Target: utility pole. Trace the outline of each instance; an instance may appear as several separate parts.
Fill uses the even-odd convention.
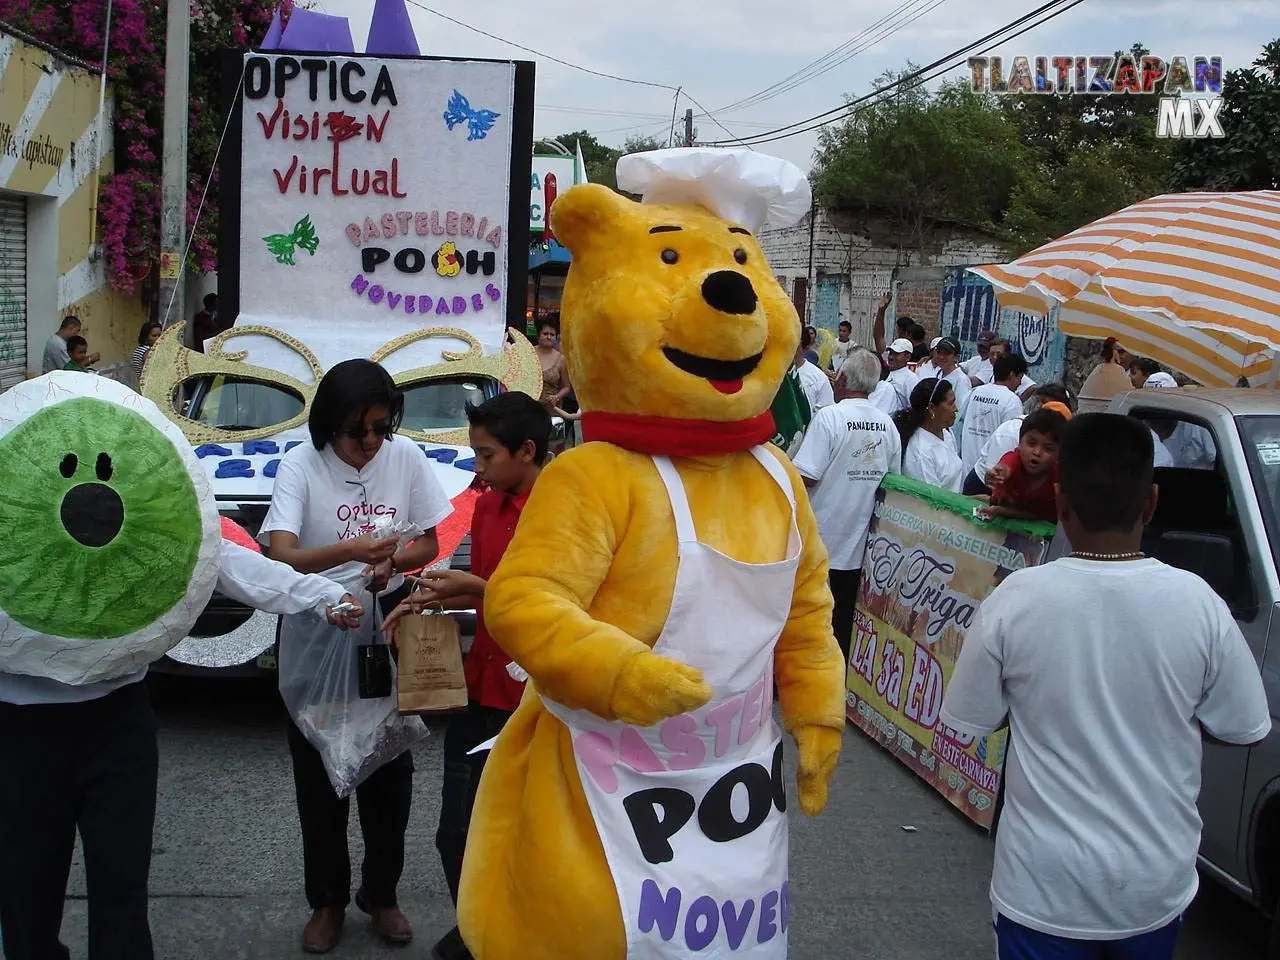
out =
[[[183,254],[186,235],[187,157],[188,128],[190,4],[184,0],[168,0],[167,9],[166,62],[163,120],[163,148],[159,306],[161,322],[167,327],[185,319]],[[191,345],[191,330],[187,329],[184,340]]]
[[[685,147],[691,147],[694,145],[693,138],[693,110],[690,108],[686,110],[685,119]]]

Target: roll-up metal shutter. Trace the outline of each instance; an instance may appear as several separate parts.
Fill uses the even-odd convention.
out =
[[[0,392],[25,379],[27,360],[27,336],[26,250],[27,244],[26,215],[26,202],[24,197],[0,193]]]

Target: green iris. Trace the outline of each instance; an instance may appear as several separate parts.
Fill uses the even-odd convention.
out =
[[[148,626],[185,597],[203,539],[197,490],[172,442],[141,415],[113,403],[81,397],[50,407],[30,417],[0,439],[0,552],[0,607],[16,622],[46,635],[80,639],[100,639],[124,636]]]

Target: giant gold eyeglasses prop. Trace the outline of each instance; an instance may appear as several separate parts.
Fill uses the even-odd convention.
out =
[[[252,325],[231,327],[206,343],[204,354],[183,346],[181,339],[184,322],[169,327],[147,355],[138,390],[159,407],[193,444],[251,441],[271,437],[306,423],[315,391],[324,372],[314,355],[303,343],[273,327]],[[496,379],[509,390],[540,396],[542,373],[534,348],[525,337],[508,331],[509,345],[499,354],[485,355],[479,341],[471,334],[458,328],[424,328],[407,333],[381,346],[369,359],[381,363],[411,344],[432,339],[463,341],[469,348],[463,352],[441,351],[442,361],[396,373],[393,378],[401,390],[439,379],[475,376]],[[180,408],[183,388],[197,380],[219,376],[233,376],[237,381],[261,384],[291,393],[303,404],[300,412],[285,422],[244,430],[230,430],[189,418]],[[278,342],[300,357],[310,370],[311,379],[308,383],[277,369],[246,363],[248,351],[225,351],[227,341],[242,337],[263,337]],[[465,446],[469,443],[466,427],[434,431],[402,429],[398,433],[420,442]]]

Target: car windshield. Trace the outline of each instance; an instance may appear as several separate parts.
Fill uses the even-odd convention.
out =
[[[303,411],[305,404],[301,397],[281,387],[222,375],[205,379],[187,416],[206,426],[233,431],[244,431],[262,429],[285,423]]]
[[[484,401],[491,391],[486,390],[486,382],[477,378],[449,377],[420,382],[404,389],[404,412],[402,428],[415,431],[436,431],[463,428],[468,424],[466,409],[468,404],[478,404]]]
[[[1280,565],[1280,478],[1280,415],[1238,416],[1237,423],[1249,468],[1277,565]]]

